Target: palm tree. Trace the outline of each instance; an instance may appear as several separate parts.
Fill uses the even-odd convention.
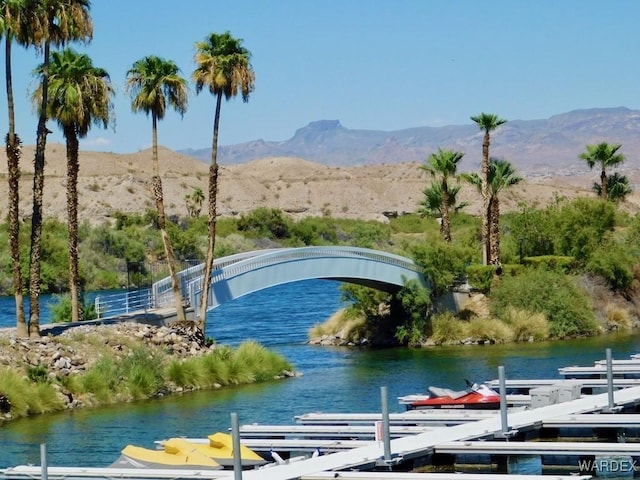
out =
[[[200,214],[201,210],[205,197],[202,189],[198,187],[199,188],[195,188],[191,195],[185,195],[185,199],[187,204],[187,208],[189,216],[193,218],[198,218]]]
[[[182,115],[186,112],[188,99],[187,81],[179,75],[180,70],[174,62],[152,55],[136,61],[127,73],[126,87],[132,98],[132,110],[136,112],[143,111],[152,118],[152,152],[153,174],[152,182],[158,216],[158,224],[172,281],[172,286],[176,307],[178,321],[185,321],[185,316],[181,291],[176,270],[173,249],[167,232],[162,183],[159,171],[157,134],[157,121],[163,119],[168,105]]]
[[[428,187],[423,190],[424,199],[420,202],[418,212],[420,216],[434,215],[443,218],[443,195],[441,183],[434,182]],[[461,188],[459,185],[448,187],[449,210],[452,210],[457,213],[463,208],[469,205],[467,202],[457,203],[457,196]],[[440,225],[440,233],[445,239],[444,224],[441,220]]]
[[[599,163],[601,167],[600,182],[600,196],[603,200],[608,198],[607,191],[607,178],[606,169],[622,163],[625,161],[625,156],[617,151],[621,148],[621,144],[614,144],[610,145],[604,141],[596,145],[586,145],[586,151],[580,154],[579,158],[586,161],[591,169],[595,164]]]
[[[440,191],[442,199],[441,206],[442,215],[441,230],[444,241],[451,244],[451,225],[449,211],[451,205],[450,190],[448,183],[450,179],[457,179],[457,167],[464,155],[464,153],[451,150],[444,150],[439,148],[437,152],[430,155],[426,164],[421,165],[420,168],[429,173],[431,177],[439,179],[440,183]]]
[[[93,26],[89,12],[90,0],[27,0],[28,16],[28,31],[25,35],[34,46],[43,51],[43,61],[40,72],[42,96],[39,108],[39,114],[34,162],[32,225],[30,243],[29,291],[30,300],[29,336],[40,337],[39,320],[39,307],[41,268],[41,245],[42,237],[44,174],[46,137],[49,132],[46,125],[47,117],[50,50],[51,45],[60,46],[76,40],[87,42],[92,38]]]
[[[629,184],[628,178],[624,175],[620,175],[618,172],[614,172],[612,175],[608,175],[606,187],[607,200],[614,202],[624,201],[627,195],[631,194],[633,191]],[[599,197],[602,197],[602,186],[600,183],[594,182],[593,189]]]
[[[488,209],[489,215],[489,264],[500,264],[500,230],[499,226],[500,212],[499,194],[503,190],[521,182],[523,178],[517,175],[516,171],[510,162],[502,159],[491,158],[489,164],[488,176],[489,194],[489,205]],[[482,189],[482,180],[476,173],[469,174],[461,174],[460,178],[475,186],[480,193]]]
[[[76,322],[83,319],[79,301],[80,281],[78,266],[78,193],[77,189],[79,165],[79,138],[85,138],[93,124],[102,124],[105,129],[108,125],[113,107],[111,101],[114,91],[106,70],[94,67],[90,58],[84,54],[78,54],[69,48],[62,51],[53,52],[49,68],[48,99],[48,118],[56,119],[66,139],[67,161],[67,201],[69,248],[69,285],[70,289],[72,321]],[[40,87],[34,94],[34,99],[39,105],[43,93]]]
[[[481,188],[482,199],[483,203],[482,208],[482,252],[483,264],[487,265],[490,257],[489,244],[489,183],[488,179],[489,165],[490,133],[506,122],[506,120],[500,118],[494,114],[480,113],[479,115],[470,117],[475,122],[484,133],[482,149]]]
[[[12,75],[12,44],[14,39],[21,43],[25,43],[22,38],[24,27],[26,8],[26,0],[5,0],[0,3],[0,35],[5,37],[5,73],[8,117],[8,132],[6,138],[6,145],[8,180],[9,226],[9,242],[12,266],[12,280],[16,309],[16,336],[21,337],[27,337],[28,333],[23,298],[23,279],[21,267],[19,241],[20,226],[19,215],[19,192],[21,145],[21,141],[15,130],[15,116]]]
[[[216,105],[214,119],[208,190],[208,242],[203,281],[203,286],[199,318],[200,328],[204,331],[206,324],[207,304],[213,267],[216,225],[216,211],[218,180],[217,148],[221,105],[222,97],[228,100],[236,96],[240,93],[244,102],[248,102],[249,96],[254,89],[255,75],[250,62],[250,52],[242,46],[243,39],[235,39],[228,31],[222,34],[211,33],[204,41],[196,43],[196,52],[194,60],[197,66],[192,75],[198,93],[207,87],[210,93],[216,97]]]

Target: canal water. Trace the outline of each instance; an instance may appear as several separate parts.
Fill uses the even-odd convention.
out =
[[[292,424],[295,416],[311,412],[379,412],[381,404],[381,387],[386,387],[390,411],[404,411],[397,401],[399,395],[424,392],[429,384],[464,389],[464,379],[479,381],[498,378],[498,366],[504,366],[507,378],[559,378],[558,368],[571,365],[591,365],[596,360],[605,358],[605,350],[611,347],[614,358],[627,358],[632,353],[640,352],[640,334],[619,334],[581,340],[527,344],[442,347],[411,349],[365,350],[307,345],[307,332],[313,325],[324,321],[342,305],[338,282],[315,280],[279,286],[252,294],[220,307],[209,313],[207,334],[221,344],[236,345],[251,338],[281,353],[293,363],[303,376],[265,384],[228,388],[217,391],[192,393],[139,403],[81,410],[19,420],[0,425],[0,468],[22,464],[39,464],[40,444],[47,443],[50,466],[106,466],[117,458],[121,449],[129,443],[153,449],[155,440],[176,436],[201,437],[230,428],[230,413],[238,413],[239,423]],[[13,298],[0,298],[0,327],[13,325]]]

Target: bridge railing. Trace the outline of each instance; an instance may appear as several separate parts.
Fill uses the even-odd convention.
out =
[[[96,296],[94,303],[97,319],[102,319],[130,313],[149,310],[153,307],[152,293],[150,288],[143,288],[134,290],[103,295]]]
[[[154,301],[154,306],[160,308],[173,305],[175,300],[172,291],[172,281],[169,276],[153,284],[152,289],[152,294]],[[188,294],[191,290],[190,284],[195,280],[202,277],[204,273],[204,263],[190,267],[177,273],[183,299],[190,300],[191,306],[198,307],[191,302],[192,297]],[[268,249],[260,251],[244,252],[220,258],[214,261],[214,269],[220,269],[243,260],[267,253],[287,249]]]

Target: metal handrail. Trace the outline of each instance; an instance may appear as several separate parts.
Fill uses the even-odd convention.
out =
[[[143,288],[141,289],[131,290],[110,294],[96,296],[94,302],[97,319],[109,318],[128,314],[133,312],[146,311],[154,307],[151,288]]]

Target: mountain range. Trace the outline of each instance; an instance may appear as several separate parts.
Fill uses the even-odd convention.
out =
[[[353,166],[415,162],[424,162],[428,156],[439,148],[450,148],[465,154],[461,170],[475,170],[480,164],[483,133],[471,119],[468,125],[453,125],[438,127],[417,127],[393,131],[363,130],[346,128],[337,120],[319,120],[297,130],[291,139],[283,141],[266,141],[262,139],[219,147],[218,160],[221,164],[239,164],[266,157],[295,157],[331,166]],[[537,120],[510,120],[491,134],[491,155],[508,160],[528,177],[552,175],[559,176],[588,171],[586,163],[578,158],[588,144],[605,142],[622,144],[628,167],[638,166],[637,160],[640,153],[640,111],[623,107],[576,110]],[[209,162],[211,148],[182,150],[181,153]]]

